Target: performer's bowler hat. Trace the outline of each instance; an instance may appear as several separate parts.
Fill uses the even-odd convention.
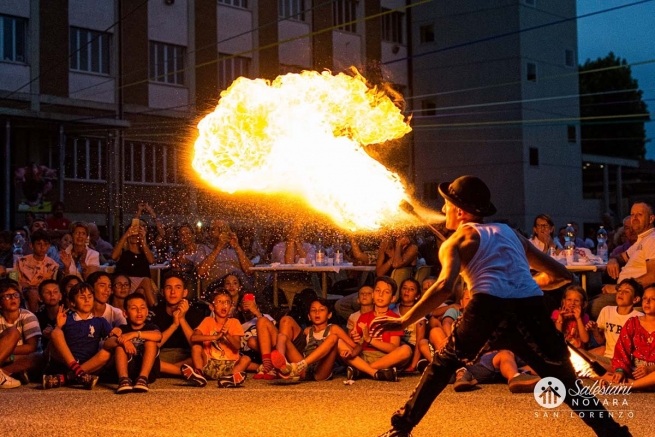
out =
[[[490,200],[490,191],[486,184],[480,179],[474,176],[466,175],[458,178],[451,183],[447,182],[439,184],[439,190],[440,194],[451,203],[463,210],[472,214],[483,217],[490,216],[496,213],[496,209]]]

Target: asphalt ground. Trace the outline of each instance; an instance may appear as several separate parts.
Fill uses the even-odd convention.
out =
[[[219,389],[214,382],[203,388],[190,387],[181,379],[160,379],[151,386],[150,393],[115,395],[113,385],[98,384],[93,391],[70,387],[44,391],[35,383],[15,389],[0,390],[0,437],[24,436],[260,436],[285,437],[376,436],[388,430],[390,415],[404,403],[418,381],[418,375],[404,376],[396,383],[359,380],[352,385],[344,385],[344,375],[327,382],[286,383],[254,380],[249,376],[244,386],[236,389]],[[480,436],[590,436],[595,435],[564,405],[554,410],[541,409],[531,394],[511,394],[505,384],[494,384],[466,393],[455,393],[450,385],[445,389],[412,435],[419,437]],[[652,419],[655,412],[655,395],[640,393],[617,397],[620,405],[612,406],[613,398],[607,397],[616,418],[623,410],[623,418],[617,419],[621,424],[628,424],[634,436],[654,436],[655,432]]]

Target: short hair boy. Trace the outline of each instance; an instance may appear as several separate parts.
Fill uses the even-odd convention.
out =
[[[19,272],[19,277],[18,281],[23,292],[23,296],[25,300],[27,309],[34,313],[39,309],[39,303],[38,286],[43,280],[50,279],[56,279],[57,272],[59,268],[59,264],[54,260],[46,255],[50,245],[50,240],[46,231],[42,230],[37,230],[31,236],[31,246],[34,253],[22,257],[17,260],[13,268]]]
[[[361,343],[363,349],[362,353],[355,357],[346,359],[348,364],[347,375],[349,380],[354,380],[362,371],[377,380],[388,381],[397,381],[397,371],[395,366],[402,367],[410,362],[413,351],[409,345],[401,344],[402,331],[386,332],[380,336],[372,337],[369,331],[369,327],[375,318],[379,316],[386,316],[398,318],[398,314],[390,310],[389,306],[396,300],[397,285],[392,278],[385,276],[380,276],[375,279],[373,298],[375,307],[374,311],[360,315],[354,331],[351,336],[355,342]]]
[[[183,365],[183,372],[186,378],[197,386],[204,386],[207,382],[206,377],[217,380],[219,388],[230,388],[242,385],[246,377],[245,371],[250,361],[250,357],[238,355],[244,331],[237,319],[229,317],[233,305],[229,291],[222,289],[212,295],[210,307],[212,315],[204,319],[191,335],[193,368],[187,365]]]
[[[41,342],[43,350],[47,349],[52,331],[56,326],[57,318],[62,302],[62,294],[58,282],[53,279],[42,281],[38,289],[40,299],[44,306],[34,315],[37,317],[42,334]]]
[[[51,360],[49,367],[59,373],[53,374],[44,374],[42,383],[44,389],[56,388],[68,383],[74,383],[79,384],[90,390],[94,388],[99,377],[93,374],[101,371],[111,358],[110,350],[115,349],[118,343],[115,337],[108,338],[100,349],[101,341],[109,336],[112,328],[107,319],[93,316],[94,297],[92,288],[90,284],[81,282],[73,286],[69,293],[69,301],[73,311],[66,315],[62,307],[57,316],[57,325],[51,334],[51,342],[48,349]]]
[[[590,321],[586,327],[591,333],[597,343],[602,346],[590,351],[603,366],[608,370],[612,370],[612,359],[614,355],[615,346],[620,336],[622,328],[627,320],[632,317],[643,316],[642,312],[634,310],[634,305],[640,302],[643,292],[643,287],[639,282],[632,278],[626,278],[619,283],[616,290],[616,306],[607,306],[602,309],[596,322]]]
[[[145,297],[137,292],[126,297],[124,303],[124,312],[128,323],[114,329],[111,334],[117,336],[118,346],[115,351],[115,362],[119,379],[116,394],[128,393],[132,391],[143,393],[149,391],[148,383],[154,382],[159,373],[158,344],[162,337],[161,333],[156,325],[147,321],[148,307]]]

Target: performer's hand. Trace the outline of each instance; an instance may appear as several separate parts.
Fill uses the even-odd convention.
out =
[[[381,336],[384,331],[398,331],[403,329],[403,318],[399,318],[386,316],[381,316],[375,318],[371,323],[369,328],[372,337],[377,337]]]

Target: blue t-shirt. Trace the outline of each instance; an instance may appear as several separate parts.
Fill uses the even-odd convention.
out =
[[[83,363],[87,361],[97,353],[99,349],[100,341],[108,336],[112,328],[108,321],[101,317],[93,317],[91,314],[88,319],[82,320],[74,311],[67,316],[67,320],[62,329],[65,337],[66,342],[73,356],[79,363]]]
[[[451,307],[446,311],[442,317],[442,320],[448,317],[452,318],[453,320],[457,320],[458,317],[463,313],[459,310],[455,308]]]

